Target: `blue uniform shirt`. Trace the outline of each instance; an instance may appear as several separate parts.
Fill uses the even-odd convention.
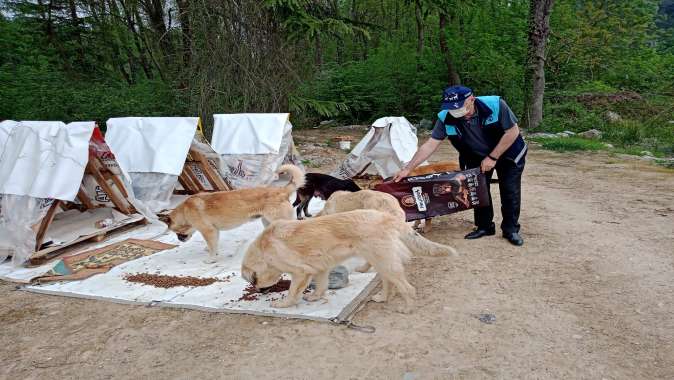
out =
[[[479,98],[475,99],[476,112],[470,119],[466,120],[462,118],[454,119],[449,114],[445,120],[438,119],[435,124],[431,137],[437,140],[443,140],[448,137],[458,150],[460,146],[459,153],[465,156],[466,159],[481,159],[487,156],[496,146],[501,138],[495,138],[501,136],[507,130],[511,128],[518,123],[518,119],[504,100],[499,98],[498,101],[498,120],[487,123],[484,122],[491,116],[491,110],[483,103],[482,104]],[[514,152],[513,158],[516,163],[520,159],[514,159],[517,156],[521,157],[520,152]],[[523,143],[523,149],[527,148]],[[445,115],[441,112],[440,117]],[[461,141],[457,145],[457,140]]]

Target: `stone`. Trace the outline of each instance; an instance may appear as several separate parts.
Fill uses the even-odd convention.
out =
[[[432,121],[428,119],[422,119],[419,123],[419,129],[424,129],[429,130],[433,129],[433,125],[434,126]]]
[[[645,150],[644,150],[640,152],[640,155],[645,156],[653,156],[653,153],[649,151]]]
[[[576,133],[572,131],[571,131],[566,130],[562,132],[570,136],[576,135]]]
[[[602,131],[595,129],[592,129],[585,131],[578,134],[580,136],[586,138],[594,139],[601,138],[603,133]]]
[[[341,265],[334,268],[329,274],[329,280],[328,289],[339,289],[344,287],[348,284],[349,280],[349,272],[347,267]],[[312,280],[308,288],[315,288],[316,283]]]
[[[334,120],[323,120],[325,121],[321,121],[319,124],[320,127],[325,127],[332,126],[336,125],[336,121]]]
[[[622,120],[622,117],[617,113],[612,111],[608,111],[605,113],[605,117],[609,122],[614,123],[618,122]]]
[[[615,146],[609,143],[604,143],[604,146],[608,148],[613,149],[614,147]]]
[[[534,138],[555,138],[559,137],[555,134],[551,133],[537,132],[539,133],[532,133],[527,135],[527,137]]]

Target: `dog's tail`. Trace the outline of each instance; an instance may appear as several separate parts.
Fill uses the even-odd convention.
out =
[[[285,187],[288,193],[292,193],[304,185],[305,181],[305,176],[301,169],[294,165],[290,164],[286,164],[279,167],[277,173],[280,175],[289,174],[291,177],[290,181]]]
[[[416,256],[416,254],[424,256],[446,256],[451,255],[455,256],[459,253],[452,247],[434,242],[427,239],[422,236],[417,232],[408,227],[407,231],[401,234],[401,239],[408,249],[412,251]]]

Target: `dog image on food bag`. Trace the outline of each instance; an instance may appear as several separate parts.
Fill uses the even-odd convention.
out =
[[[209,262],[214,262],[217,256],[219,231],[232,229],[254,219],[261,218],[265,225],[279,219],[294,219],[294,210],[289,201],[290,195],[304,184],[304,174],[300,168],[294,165],[282,165],[276,172],[280,175],[290,175],[290,182],[283,187],[262,187],[228,191],[196,194],[189,197],[181,204],[169,213],[165,220],[170,230],[176,233],[180,241],[187,241],[195,231],[200,231],[207,243],[209,254]]]
[[[414,169],[409,173],[409,177],[425,175],[435,173],[449,172],[453,172],[460,171],[460,166],[458,162],[450,161],[439,161],[441,162],[432,163],[427,165],[419,166]],[[421,223],[421,219],[414,222],[414,228],[423,233],[430,233],[432,226],[432,218],[426,218],[422,227]]]
[[[244,278],[259,290],[271,287],[279,281],[283,273],[291,274],[291,282],[288,295],[283,299],[272,302],[271,307],[285,308],[296,305],[312,279],[316,282],[315,291],[304,296],[305,300],[312,302],[322,298],[328,286],[328,275],[333,268],[350,257],[360,256],[374,267],[383,280],[383,292],[372,298],[376,303],[390,300],[398,290],[405,302],[405,307],[400,311],[407,312],[411,310],[416,291],[406,278],[404,265],[414,253],[424,256],[445,256],[456,251],[451,247],[429,241],[416,232],[401,219],[376,210],[355,210],[301,221],[277,220],[265,229],[249,246],[242,261],[241,273]]]

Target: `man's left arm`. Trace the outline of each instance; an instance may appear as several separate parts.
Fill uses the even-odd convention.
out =
[[[481,171],[486,172],[492,170],[495,166],[497,161],[505,151],[509,149],[519,135],[520,131],[517,123],[517,119],[507,104],[501,99],[499,117],[501,124],[505,130],[504,134],[501,138],[496,146],[481,163]]]

